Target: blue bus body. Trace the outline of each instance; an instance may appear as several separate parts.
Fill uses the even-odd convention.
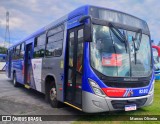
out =
[[[82,16],[90,15],[94,21],[93,24],[101,25],[101,21],[103,25],[110,24],[107,22],[112,22],[118,27],[125,27],[125,30],[129,29],[134,30],[144,27],[142,32],[150,37],[150,34],[146,23],[136,17],[120,12],[114,10],[86,5],[75,10],[58,20],[42,28],[25,39],[15,44],[8,49],[8,56],[6,73],[8,77],[23,85],[27,88],[31,88],[36,90],[45,94],[47,93],[47,82],[54,81],[56,86],[56,99],[61,102],[65,103],[79,110],[90,113],[99,112],[119,110],[135,110],[137,108],[150,105],[153,101],[154,82],[154,78],[153,67],[151,66],[150,72],[143,72],[149,74],[149,76],[139,76],[134,77],[128,76],[129,77],[117,76],[116,78],[115,73],[109,73],[115,75],[113,76],[106,76],[100,72],[95,69],[91,63],[91,56],[90,51],[92,42],[83,41],[83,61],[83,71],[81,72],[75,70],[78,60],[70,60],[74,63],[68,66],[70,57],[69,54],[73,43],[67,38],[72,37],[72,33],[78,37],[76,41],[74,36],[74,41],[79,42],[79,37],[77,32],[82,31],[81,29],[85,30],[84,25],[91,24],[91,20],[86,20],[82,23],[78,21]],[[101,18],[99,14],[99,20],[96,14],[99,10],[110,11],[114,13],[118,13],[122,15],[122,18],[131,17],[131,21],[133,19],[140,22],[137,27],[133,27],[124,20],[120,26],[116,19],[111,19],[106,22],[105,17]],[[57,52],[59,52],[56,48],[56,52],[48,53],[50,52],[45,50],[48,48],[47,44],[51,41],[48,39],[55,35],[61,31],[63,35],[62,42],[62,47],[60,47],[61,55]],[[37,39],[44,34],[45,36],[45,44],[41,45],[41,47],[45,46],[44,51],[38,51],[36,54],[34,50],[37,50]],[[51,54],[56,56],[54,57],[45,57]],[[74,75],[76,79],[68,79]],[[151,49],[151,45],[149,40],[149,44],[148,48]],[[78,56],[78,50],[76,55],[72,57],[75,58]],[[110,68],[116,68],[110,65],[109,64]],[[108,68],[105,64],[103,68]],[[74,81],[79,82],[74,85]],[[49,36],[51,32],[54,35]],[[74,50],[79,46],[75,44],[76,46]],[[120,65],[124,64],[120,61]],[[139,26],[143,24],[146,26]],[[129,55],[124,54],[125,57]],[[83,35],[87,35],[84,32]],[[133,64],[136,66],[136,62]],[[150,58],[151,61],[152,54]],[[119,65],[115,67],[118,68]],[[128,26],[126,29],[126,25]],[[54,91],[54,89],[50,89]],[[151,63],[152,66],[152,60]]]

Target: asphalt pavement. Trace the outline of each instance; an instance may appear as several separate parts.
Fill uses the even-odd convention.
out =
[[[0,115],[24,115],[22,116],[29,115],[55,115],[50,117],[56,117],[60,118],[57,120],[64,119],[65,116],[66,118],[66,114],[69,117],[68,115],[76,115],[83,114],[83,113],[75,109],[68,106],[66,106],[62,108],[52,108],[49,103],[46,103],[44,98],[44,94],[38,92],[34,90],[24,88],[23,86],[18,87],[14,87],[11,80],[6,77],[5,73],[1,72],[0,73]],[[52,122],[50,121],[40,122],[43,123],[49,123],[47,124],[54,123],[59,123],[57,124],[65,123],[67,124],[72,122],[78,119],[78,116],[71,118],[71,121],[56,121]],[[14,122],[12,122],[12,123],[22,123],[18,121]],[[3,122],[4,123],[11,123],[11,122]],[[29,123],[27,122],[22,122],[25,123]],[[30,122],[33,123],[35,122]],[[39,123],[38,121],[37,123]]]

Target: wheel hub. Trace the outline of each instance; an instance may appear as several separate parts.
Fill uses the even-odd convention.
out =
[[[52,101],[56,99],[56,89],[54,88],[53,87],[50,91],[50,98]]]

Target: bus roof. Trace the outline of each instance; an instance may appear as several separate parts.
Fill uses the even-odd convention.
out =
[[[24,39],[19,41],[19,42],[16,43],[9,47],[9,49],[25,41],[26,41],[31,38],[41,34],[50,29],[53,27],[54,27],[61,24],[62,23],[75,17],[79,15],[88,15],[90,14],[89,10],[90,12],[90,8],[95,8],[107,10],[119,13],[124,14],[139,20],[145,22],[143,23],[147,23],[145,21],[139,18],[129,14],[115,10],[102,7],[99,7],[91,5],[85,5],[83,6],[82,6],[72,11],[68,14],[47,25],[42,28],[41,28],[35,32]]]

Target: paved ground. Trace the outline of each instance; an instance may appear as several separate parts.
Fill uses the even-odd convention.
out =
[[[72,108],[67,106],[62,108],[56,109],[58,108],[51,108],[51,106],[47,103],[46,103],[44,99],[44,95],[40,93],[33,90],[29,90],[22,87],[15,88],[12,83],[5,75],[6,74],[1,72],[0,75],[0,115],[62,115],[61,117],[63,118],[63,115],[72,115],[78,114],[82,114],[81,112]],[[55,123],[72,123],[69,121],[57,122]],[[72,119],[74,120],[78,119],[76,118],[78,117],[74,118]],[[48,122],[46,123],[50,123],[52,122]]]

